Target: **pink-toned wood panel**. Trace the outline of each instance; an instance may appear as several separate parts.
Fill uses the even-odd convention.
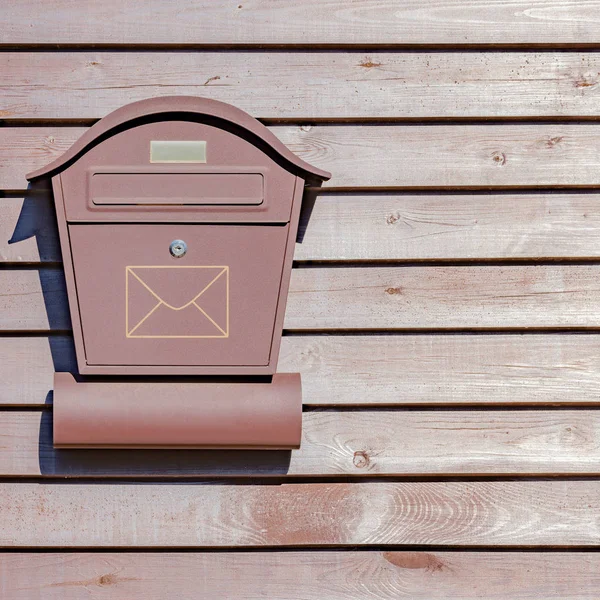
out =
[[[298,476],[337,476],[528,475],[600,475],[600,415],[595,411],[392,411],[365,412],[310,411],[304,413],[301,448],[293,451],[227,451],[57,450],[52,447],[52,411],[36,412],[0,411],[0,476],[19,477],[152,477],[213,476],[217,477]]]
[[[354,267],[322,267],[293,269],[284,326],[288,330],[354,329],[373,330],[543,328],[600,328],[600,297],[598,293],[599,265],[500,265],[496,266],[454,266],[418,267],[414,266]],[[70,324],[63,273],[60,269],[0,270],[0,331],[57,331],[70,329]]]
[[[600,299],[597,274],[600,270],[596,265],[578,265],[566,266],[530,265],[526,266],[382,267],[330,268],[325,267],[297,269],[293,272],[285,323],[287,329],[366,329],[473,328],[600,327]]]
[[[288,330],[354,329],[373,330],[546,328],[600,328],[600,296],[598,292],[599,265],[577,265],[447,266],[322,267],[293,269],[284,326]],[[60,269],[0,270],[0,331],[29,331],[68,330],[70,326],[63,273]]]
[[[525,335],[505,334],[451,335],[412,335],[285,336],[282,341],[278,372],[301,372],[304,404],[310,406],[360,405],[365,406],[420,406],[569,405],[596,406],[600,401],[600,337],[596,334],[575,335],[563,334]],[[52,403],[53,371],[68,371],[76,368],[72,339],[64,336],[0,337],[0,406],[39,406]]]
[[[399,545],[519,546],[559,546],[596,547],[600,542],[600,481],[518,481],[284,484],[276,485],[221,485],[205,483],[163,484],[95,484],[4,483],[2,489],[3,501],[0,505],[0,547],[61,548],[111,547],[161,548],[325,546]]]
[[[89,50],[85,52],[6,52],[0,55],[0,117],[14,119],[97,119],[129,102],[165,95],[191,95],[207,97],[234,104],[256,117],[266,119],[349,119],[533,117],[594,117],[599,114],[596,99],[599,82],[600,52],[396,52],[350,51],[326,52],[297,50],[252,52],[243,51],[119,52]]]
[[[272,126],[271,130],[294,152],[309,163],[332,172],[332,178],[327,186],[337,188],[386,187],[411,188],[499,187],[596,186],[600,183],[600,125],[593,123],[572,123],[538,124],[525,123],[521,124],[433,125],[330,125]],[[84,127],[7,127],[0,130],[0,189],[21,190],[27,188],[26,173],[44,166],[67,150],[84,132]]]
[[[97,44],[204,45],[219,44],[282,45],[305,44],[382,44],[516,44],[520,45],[545,44],[596,44],[598,3],[594,0],[518,0],[508,3],[483,3],[477,0],[428,1],[410,0],[400,3],[382,3],[377,0],[362,0],[350,4],[341,0],[324,3],[314,0],[305,1],[271,0],[214,2],[210,0],[182,0],[176,10],[159,0],[136,0],[125,3],[114,0],[107,0],[101,3],[85,0],[75,5],[67,0],[52,0],[48,2],[22,2],[4,5],[0,18],[4,25],[2,44],[71,44],[86,45]]]
[[[309,215],[304,216],[301,223],[301,234],[294,253],[295,260],[393,260],[397,261],[553,258],[600,258],[600,215],[597,210],[600,196],[593,192],[574,193],[426,194],[328,194],[318,196]],[[0,262],[56,262],[61,260],[52,202],[46,194],[36,197],[14,198],[0,198]]]
[[[305,600],[342,600],[365,598],[376,600],[393,600],[405,596],[415,600],[448,600],[458,598],[465,600],[527,600],[576,598],[580,600],[597,600],[597,590],[600,586],[600,554],[593,552],[437,552],[389,551],[331,551],[316,550],[287,552],[169,553],[9,553],[0,554],[0,592],[12,600],[86,600],[97,595],[105,600],[143,600],[176,597],[180,600],[196,600],[200,597],[234,600],[297,600],[300,589]]]
[[[600,196],[590,192],[578,193],[529,193],[415,195],[411,194],[359,195],[326,194],[318,197],[304,231],[302,243],[297,243],[294,256],[297,260],[458,260],[583,257],[600,257]]]

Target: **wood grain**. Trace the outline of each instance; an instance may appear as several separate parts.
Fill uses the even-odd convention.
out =
[[[517,0],[509,3],[497,1],[483,3],[477,0],[428,0],[408,0],[401,3],[383,3],[377,0],[362,0],[352,3],[336,0],[325,3],[316,0],[306,1],[272,0],[212,2],[208,0],[184,0],[179,2],[176,11],[160,0],[136,0],[125,3],[114,0],[99,3],[87,0],[73,4],[67,0],[52,0],[44,3],[25,1],[4,5],[0,14],[0,20],[5,24],[1,44],[65,44],[90,45],[148,44],[152,45],[267,44],[283,45],[296,44],[342,45],[351,44],[517,44],[521,45],[544,44],[596,44],[599,4],[594,0]]]
[[[509,187],[538,186],[596,186],[600,184],[600,123],[575,123],[537,124],[523,123],[519,124],[453,125],[303,125],[299,126],[281,125],[270,128],[291,150],[308,162],[332,172],[333,176],[327,186],[337,188],[387,187],[402,188]],[[23,190],[27,187],[25,174],[46,164],[63,153],[86,129],[78,127],[6,127],[0,129],[0,189]]]
[[[600,328],[600,298],[599,289],[600,265],[576,265],[450,266],[320,267],[293,269],[284,326],[287,330],[339,330],[488,329],[521,328]],[[63,272],[58,269],[41,268],[0,270],[0,331],[46,331],[71,329]]]
[[[575,335],[564,334],[520,335],[504,334],[432,335],[284,336],[282,343],[278,372],[301,372],[304,404],[308,406],[423,406],[568,405],[597,406],[600,402],[600,338],[597,334]],[[45,337],[0,337],[0,406],[39,406],[52,403],[53,371],[77,371],[72,340],[65,336]]]
[[[416,195],[412,194],[356,195],[330,194],[318,197],[309,220],[304,226],[302,243],[296,243],[295,260],[453,260],[575,257],[580,258],[600,256],[600,195],[586,192],[571,194],[478,194]]]
[[[404,411],[344,412],[325,410],[304,413],[301,449],[291,452],[182,450],[177,451],[107,450],[55,450],[52,445],[52,411],[36,412],[0,411],[0,476],[17,477],[193,477],[347,476],[518,475],[600,475],[600,414],[596,411]]]
[[[349,119],[533,117],[598,117],[596,97],[599,83],[600,52],[446,52],[383,52],[355,51],[321,52],[296,50],[284,52],[100,52],[6,52],[0,55],[0,117],[14,119],[97,119],[132,101],[167,95],[197,95],[231,103],[260,119]]]
[[[293,269],[284,326],[287,330],[339,330],[488,329],[521,328],[600,328],[600,298],[599,289],[600,265],[576,265],[452,266],[317,267]],[[63,272],[58,269],[41,268],[0,270],[0,331],[35,331],[68,330],[70,325]]]
[[[176,597],[180,600],[196,600],[200,597],[234,600],[297,600],[300,588],[302,598],[308,600],[395,600],[401,596],[417,600],[482,600],[536,600],[543,598],[550,600],[597,600],[597,590],[600,586],[600,554],[593,552],[434,552],[390,551],[320,551],[307,552],[149,553],[0,553],[0,593],[9,600],[83,600],[97,595],[106,600],[144,600]]]
[[[398,546],[598,549],[600,542],[599,424],[600,355],[598,265],[394,266],[295,268],[285,328],[301,333],[284,336],[279,371],[301,371],[306,405],[322,408],[305,412],[303,447],[295,453],[185,452],[64,452],[51,448],[51,410],[0,410],[0,476],[11,478],[0,486],[0,547],[15,549],[222,549],[215,553],[0,553],[0,597],[12,598],[237,598],[341,598],[597,598],[600,566],[597,552],[404,552]],[[25,0],[0,6],[1,46],[45,45],[59,52],[0,53],[0,119],[66,119],[85,124],[130,101],[169,94],[194,94],[232,102],[269,123],[273,131],[301,157],[334,173],[327,192],[318,198],[295,254],[299,261],[394,261],[598,258],[597,193],[501,193],[502,188],[593,188],[600,185],[597,91],[599,80],[598,0],[515,0],[511,2],[468,0],[322,2],[181,0],[176,9],[158,0],[83,2]],[[52,403],[52,372],[74,368],[73,342],[68,335],[20,337],[26,333],[70,330],[52,207],[48,196],[0,199],[0,263],[46,264],[47,268],[0,269],[0,405],[36,407]],[[85,131],[84,127],[6,127],[0,128],[0,190],[26,190],[24,174],[61,154]],[[587,334],[407,334],[404,330],[504,328],[589,328]],[[204,476],[331,477],[333,482],[249,485],[190,481]],[[538,480],[392,482],[385,477],[538,476]],[[385,329],[386,335],[315,335],[310,330],[358,329]],[[483,123],[487,119],[581,119],[589,122]],[[497,191],[486,194],[418,194],[411,188],[450,191],[467,188]],[[310,552],[238,552],[234,549],[311,548]],[[480,123],[426,124],[429,119],[481,119]],[[118,483],[106,479],[165,478],[162,483]],[[61,477],[90,478],[86,483],[50,481]],[[335,410],[342,407],[378,406],[380,410]],[[544,45],[543,54],[514,50]],[[13,481],[19,477],[40,478],[39,484]],[[545,475],[571,476],[566,480],[540,480]],[[341,483],[365,475],[379,480]],[[63,50],[71,44],[85,46],[82,52]],[[558,403],[569,410],[539,410]],[[138,43],[155,49],[140,53]]]
[[[414,267],[307,268],[294,270],[284,326],[290,329],[368,329],[471,328],[596,327],[600,325],[599,267],[594,265],[546,266]]]
[[[0,547],[13,548],[121,547],[222,548],[241,547],[403,545],[507,546],[561,546],[596,547],[600,542],[600,481],[545,481],[431,482],[291,484],[272,485],[170,484],[90,484],[7,483],[2,486],[3,501],[0,505]]]
[[[336,193],[319,196],[301,220],[301,232],[294,256],[297,261],[388,260],[392,261],[564,258],[600,258],[600,195],[592,192],[579,193],[501,194],[343,194]],[[61,258],[53,204],[46,194],[40,197],[0,198],[0,262],[59,262]]]

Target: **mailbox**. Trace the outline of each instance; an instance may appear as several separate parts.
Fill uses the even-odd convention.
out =
[[[193,97],[166,97],[133,103],[113,112],[90,128],[64,155],[42,169],[28,175],[28,179],[51,178],[58,223],[79,373],[55,376],[55,446],[129,446],[162,447],[297,447],[300,376],[275,373],[304,186],[319,185],[331,175],[302,161],[256,119],[229,104]],[[249,427],[285,430],[294,412],[294,442],[261,440],[242,432]],[[228,411],[236,425],[220,438],[206,432],[221,430]],[[113,423],[105,431],[93,423]],[[186,428],[186,441],[181,443],[183,423]],[[203,423],[194,430],[194,418]]]

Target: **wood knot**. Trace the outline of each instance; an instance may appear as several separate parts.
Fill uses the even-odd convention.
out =
[[[589,77],[589,79],[585,76],[584,76],[574,82],[574,87],[578,89],[583,89],[591,87],[594,87],[598,85],[598,82]]]
[[[432,573],[442,571],[448,568],[439,558],[432,554],[421,552],[397,552],[392,551],[383,553],[384,559],[396,567],[404,569],[423,569]]]
[[[396,223],[396,222],[400,220],[400,215],[398,214],[390,214],[386,219],[386,223],[390,225],[392,225]]]
[[[98,585],[104,586],[111,585],[117,583],[117,577],[113,574],[108,573],[110,574],[101,575],[98,579]]]
[[[87,66],[99,66],[101,63],[98,61],[89,61],[87,64]]]
[[[366,57],[364,61],[360,62],[358,66],[364,68],[371,68],[378,67],[382,66],[382,63],[375,62],[373,61],[368,57]]]
[[[353,463],[355,467],[361,469],[367,467],[370,463],[370,457],[366,451],[354,451]]]
[[[402,288],[400,287],[388,287],[390,288],[386,288],[385,292],[390,295],[395,295],[402,294]]]
[[[501,152],[497,151],[496,151],[492,153],[492,159],[498,166],[502,166],[506,164],[507,160],[507,158],[505,154]]]
[[[564,136],[556,136],[551,138],[550,138],[546,141],[546,145],[548,148],[552,148],[561,142],[564,138]]]
[[[211,82],[216,81],[221,79],[221,77],[219,76],[214,76],[209,78],[204,82],[203,86],[206,86],[210,84]]]

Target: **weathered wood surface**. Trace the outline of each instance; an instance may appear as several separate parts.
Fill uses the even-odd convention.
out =
[[[284,52],[99,52],[7,52],[0,55],[0,117],[14,119],[97,119],[125,104],[150,97],[169,95],[196,95],[231,103],[259,118],[268,119],[349,119],[533,117],[598,117],[597,92],[599,83],[600,52],[481,52],[310,52],[297,50]]]
[[[105,600],[141,600],[171,598],[194,600],[201,598],[225,598],[229,600],[297,600],[299,596],[307,600],[396,600],[401,597],[417,600],[540,600],[597,600],[597,591],[600,586],[600,554],[595,552],[439,552],[385,551],[322,551],[198,553],[185,552],[161,553],[0,553],[0,594],[11,600],[86,600],[97,595]]]
[[[328,194],[317,197],[311,212],[301,218],[301,234],[294,253],[295,260],[387,260],[394,261],[553,258],[600,258],[600,195],[593,192],[577,193],[528,193],[422,195],[418,194]],[[52,202],[46,194],[35,198],[0,198],[0,262],[59,262],[61,258]]]
[[[290,330],[376,330],[546,328],[600,328],[600,296],[599,292],[600,265],[578,265],[451,266],[422,267],[412,266],[299,268],[293,270],[284,327]],[[70,325],[63,272],[57,268],[0,270],[0,331],[31,331],[68,330]]]
[[[534,265],[530,266],[420,267],[404,267],[316,268],[296,269],[293,274],[284,326],[290,329],[406,329],[419,328],[596,327],[600,326],[600,287],[598,281],[600,265],[549,266]]]
[[[362,0],[357,3],[335,0],[331,2],[272,0],[214,2],[210,0],[179,0],[176,10],[160,0],[137,0],[124,3],[114,0],[99,3],[92,0],[85,0],[74,5],[68,0],[52,0],[44,2],[16,2],[3,5],[0,14],[4,27],[0,44],[116,45],[121,44],[177,45],[246,44],[255,45],[330,44],[431,44],[458,45],[475,44],[560,45],[597,44],[597,17],[600,5],[596,0],[517,0],[509,3],[497,0],[483,3],[477,0],[428,1],[416,0],[386,3],[376,0]]]
[[[571,194],[512,194],[386,195],[327,195],[318,197],[303,233],[302,243],[297,243],[294,258],[299,260],[425,260],[596,257],[600,256],[600,196],[586,192]]]
[[[92,547],[215,547],[348,546],[402,544],[476,546],[564,546],[595,547],[600,544],[600,481],[556,481],[536,481],[345,483],[260,485],[174,484],[108,484],[5,483],[2,487],[3,500],[0,506],[0,547]]]
[[[600,475],[600,414],[596,411],[405,411],[343,412],[327,410],[307,412],[303,414],[303,436],[300,450],[291,452],[225,451],[57,450],[52,447],[52,411],[34,412],[0,411],[0,476],[57,477],[144,477],[213,476],[218,477],[289,476],[372,476],[493,475]]]
[[[600,123],[523,124],[421,125],[275,125],[270,128],[290,149],[308,162],[333,172],[328,187],[348,188],[375,187],[423,188],[557,186],[596,186],[600,184]],[[78,127],[5,127],[0,130],[0,189],[23,190],[27,188],[26,173],[45,165],[68,149],[87,129]]]
[[[563,334],[528,335],[500,334],[450,335],[409,335],[284,336],[282,343],[278,372],[301,372],[304,403],[308,406],[453,406],[570,405],[595,406],[600,403],[600,336],[596,334],[575,335]],[[53,371],[77,370],[72,339],[65,336],[45,337],[0,337],[0,406],[39,406],[52,403]]]

